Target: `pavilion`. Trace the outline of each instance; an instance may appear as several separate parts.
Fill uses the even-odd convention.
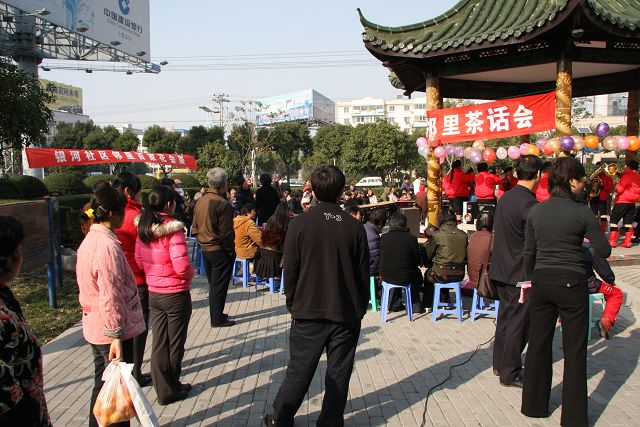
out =
[[[389,69],[391,84],[409,96],[414,92],[426,92],[427,111],[442,108],[442,98],[486,99],[492,100],[551,91],[556,91],[556,131],[558,136],[571,135],[571,98],[576,97],[629,91],[628,104],[627,135],[638,135],[640,86],[640,0],[461,0],[450,10],[438,17],[414,24],[396,27],[381,26],[368,21],[358,9],[364,30],[363,37],[365,47]],[[429,223],[435,223],[441,208],[441,171],[437,158],[429,157],[428,164]]]

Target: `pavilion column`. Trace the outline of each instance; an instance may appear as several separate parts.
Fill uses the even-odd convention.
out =
[[[568,52],[564,51],[557,63],[556,88],[556,109],[555,113],[556,127],[556,136],[560,138],[571,135],[571,114],[572,92],[572,60]],[[556,155],[563,156],[569,154],[560,150]]]
[[[640,132],[640,89],[637,89],[628,91],[627,118],[627,136],[638,136]],[[637,159],[638,156],[637,152],[627,150],[625,158],[628,159]]]
[[[442,209],[442,190],[441,167],[438,159],[433,153],[431,149],[428,157],[427,180],[428,214],[428,223],[431,225],[438,225],[438,216]],[[440,93],[439,79],[436,73],[430,72],[425,75],[426,79],[426,105],[427,111],[437,110],[442,108],[442,99]]]

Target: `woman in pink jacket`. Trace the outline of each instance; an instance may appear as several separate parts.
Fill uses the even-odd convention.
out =
[[[138,223],[138,236],[135,249],[135,258],[138,266],[144,270],[149,292],[149,305],[153,328],[151,364],[151,373],[159,404],[166,405],[186,398],[192,385],[180,383],[181,366],[192,308],[189,289],[194,272],[190,263],[184,231],[184,224],[170,217],[175,212],[176,198],[174,190],[167,186],[157,186],[148,194],[148,201],[141,213]]]
[[[120,227],[123,221],[126,198],[106,182],[98,186],[91,201],[93,223],[78,250],[76,271],[79,290],[79,300],[83,313],[82,320],[84,337],[91,345],[94,357],[95,371],[94,385],[91,398],[89,425],[98,427],[97,421],[92,412],[98,394],[102,386],[102,374],[109,361],[118,361],[133,362],[133,338],[145,330],[145,326],[135,280],[114,230]],[[128,426],[129,422],[117,424],[118,426]]]

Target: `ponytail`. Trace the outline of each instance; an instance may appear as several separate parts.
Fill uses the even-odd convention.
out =
[[[174,203],[176,199],[175,192],[171,187],[160,185],[153,188],[148,195],[147,202],[141,212],[138,224],[138,236],[143,243],[148,244],[152,243],[155,239],[153,232],[154,225],[158,225],[162,223],[162,219],[159,214],[163,212],[168,203]]]

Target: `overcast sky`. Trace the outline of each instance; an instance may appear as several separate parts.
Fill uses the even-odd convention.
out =
[[[81,87],[84,91],[84,110],[98,125],[132,123],[135,128],[144,128],[155,123],[171,128],[188,128],[195,124],[206,124],[206,114],[197,107],[203,105],[213,106],[211,98],[214,93],[227,93],[233,101],[257,99],[312,87],[335,101],[361,98],[367,96],[392,98],[401,93],[390,85],[387,70],[365,50],[361,37],[362,29],[356,10],[359,6],[369,21],[383,25],[406,25],[433,18],[450,9],[456,2],[452,0],[424,1],[348,1],[330,0],[311,2],[289,1],[227,1],[193,0],[185,1],[151,0],[151,54],[153,62],[170,61],[160,74],[134,74],[53,70],[48,72],[40,71],[40,77]]]

